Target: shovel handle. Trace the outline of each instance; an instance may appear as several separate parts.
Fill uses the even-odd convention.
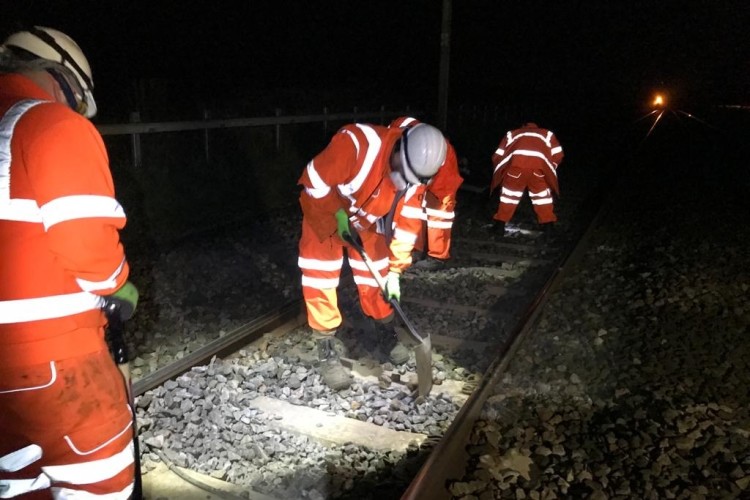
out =
[[[415,327],[407,317],[403,311],[401,307],[399,302],[395,299],[391,299],[390,302],[391,305],[400,317],[406,326],[408,331],[413,338],[420,344],[424,342],[423,337],[417,332]]]

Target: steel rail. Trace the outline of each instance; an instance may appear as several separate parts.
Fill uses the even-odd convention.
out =
[[[139,379],[133,383],[134,394],[138,396],[189,370],[193,367],[209,362],[213,356],[221,357],[235,352],[242,347],[258,339],[269,330],[284,324],[300,318],[304,303],[300,300],[294,300],[243,325],[225,335],[210,342],[181,359],[157,370]]]
[[[489,365],[476,388],[460,410],[436,446],[429,455],[401,498],[403,500],[436,500],[453,498],[447,487],[448,480],[458,480],[464,475],[469,458],[465,448],[470,433],[487,399],[493,392],[493,388],[500,381],[519,346],[526,340],[551,292],[557,287],[588,247],[590,239],[606,211],[599,200],[591,200],[599,209],[572,249],[561,257],[558,264],[537,295],[530,301],[513,330],[508,341],[503,344],[493,362]]]

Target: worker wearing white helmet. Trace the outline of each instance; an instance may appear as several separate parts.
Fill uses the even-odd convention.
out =
[[[308,322],[320,346],[323,382],[337,390],[350,386],[350,376],[335,356],[343,347],[334,334],[343,322],[336,295],[345,248],[364,314],[376,322],[387,323],[393,318],[393,311],[387,299],[400,299],[399,273],[389,273],[385,234],[376,230],[379,222],[387,217],[410,186],[428,184],[445,160],[446,142],[440,131],[431,125],[421,124],[406,130],[375,125],[357,123],[344,126],[333,137],[329,145],[310,162],[298,182],[304,189],[300,196],[303,218],[300,243],[299,266],[302,273],[302,287],[307,309]],[[374,260],[376,270],[387,283],[387,298],[383,297],[378,282],[371,274],[362,257],[345,242],[346,234],[359,233],[365,252],[371,256],[383,256]]]
[[[22,58],[26,54],[33,56],[32,60],[37,67],[47,69],[58,82],[69,106],[88,118],[94,117],[97,111],[97,107],[93,95],[94,84],[90,65],[80,48],[69,36],[55,29],[37,26],[11,35],[6,39],[4,46],[13,50]]]
[[[138,292],[128,280],[129,266],[118,234],[126,222],[125,212],[116,199],[104,141],[88,118],[96,113],[90,65],[77,44],[70,37],[52,28],[36,27],[10,35],[0,49],[0,465],[0,498],[129,498],[135,491],[133,420],[122,375],[109,353],[103,330],[108,320],[101,308],[115,304],[122,320],[128,318],[136,308]]]

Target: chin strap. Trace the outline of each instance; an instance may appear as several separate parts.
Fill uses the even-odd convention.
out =
[[[54,69],[47,68],[46,70],[55,80],[59,85],[63,93],[70,108],[78,112],[79,108],[79,101],[76,97],[70,85],[65,78],[61,73]]]

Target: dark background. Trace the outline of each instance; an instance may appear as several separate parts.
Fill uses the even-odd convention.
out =
[[[440,0],[297,1],[279,0],[166,1],[4,0],[1,26],[3,36],[28,24],[48,25],[68,33],[80,44],[92,64],[101,112],[100,121],[111,121],[144,104],[137,88],[163,87],[162,101],[173,102],[176,115],[189,102],[198,107],[227,108],[240,99],[248,103],[248,111],[260,112],[275,107],[341,105],[372,100],[395,105],[411,103],[437,108],[437,96],[442,4]],[[733,104],[746,99],[750,86],[747,31],[750,9],[745,1],[697,0],[690,1],[552,1],[453,0],[449,104],[528,102],[531,107],[548,108],[550,103],[573,112],[603,106],[634,108],[658,86],[683,102],[704,105]]]
[[[569,172],[599,177],[605,172],[623,172],[649,132],[654,116],[642,121],[655,91],[667,92],[670,110],[658,126],[682,131],[687,122],[703,137],[734,135],[727,153],[746,154],[747,108],[721,108],[726,105],[750,105],[750,45],[747,33],[750,17],[747,0],[644,1],[452,0],[448,135],[467,169],[467,183],[487,187],[491,173],[490,157],[503,133],[529,119],[555,131],[567,153],[560,181],[564,193]],[[204,1],[2,0],[0,37],[32,24],[57,28],[76,39],[92,65],[99,112],[95,124],[125,123],[136,110],[142,121],[195,120],[209,113],[212,118],[320,114],[325,106],[330,112],[411,109],[423,120],[435,122],[438,105],[442,0],[220,0]],[[143,244],[145,249],[167,246],[187,234],[276,210],[297,210],[297,179],[308,160],[324,147],[338,123],[283,125],[280,144],[273,126],[141,135],[142,165],[134,167],[131,136],[105,136],[118,195],[130,218],[124,239]]]

